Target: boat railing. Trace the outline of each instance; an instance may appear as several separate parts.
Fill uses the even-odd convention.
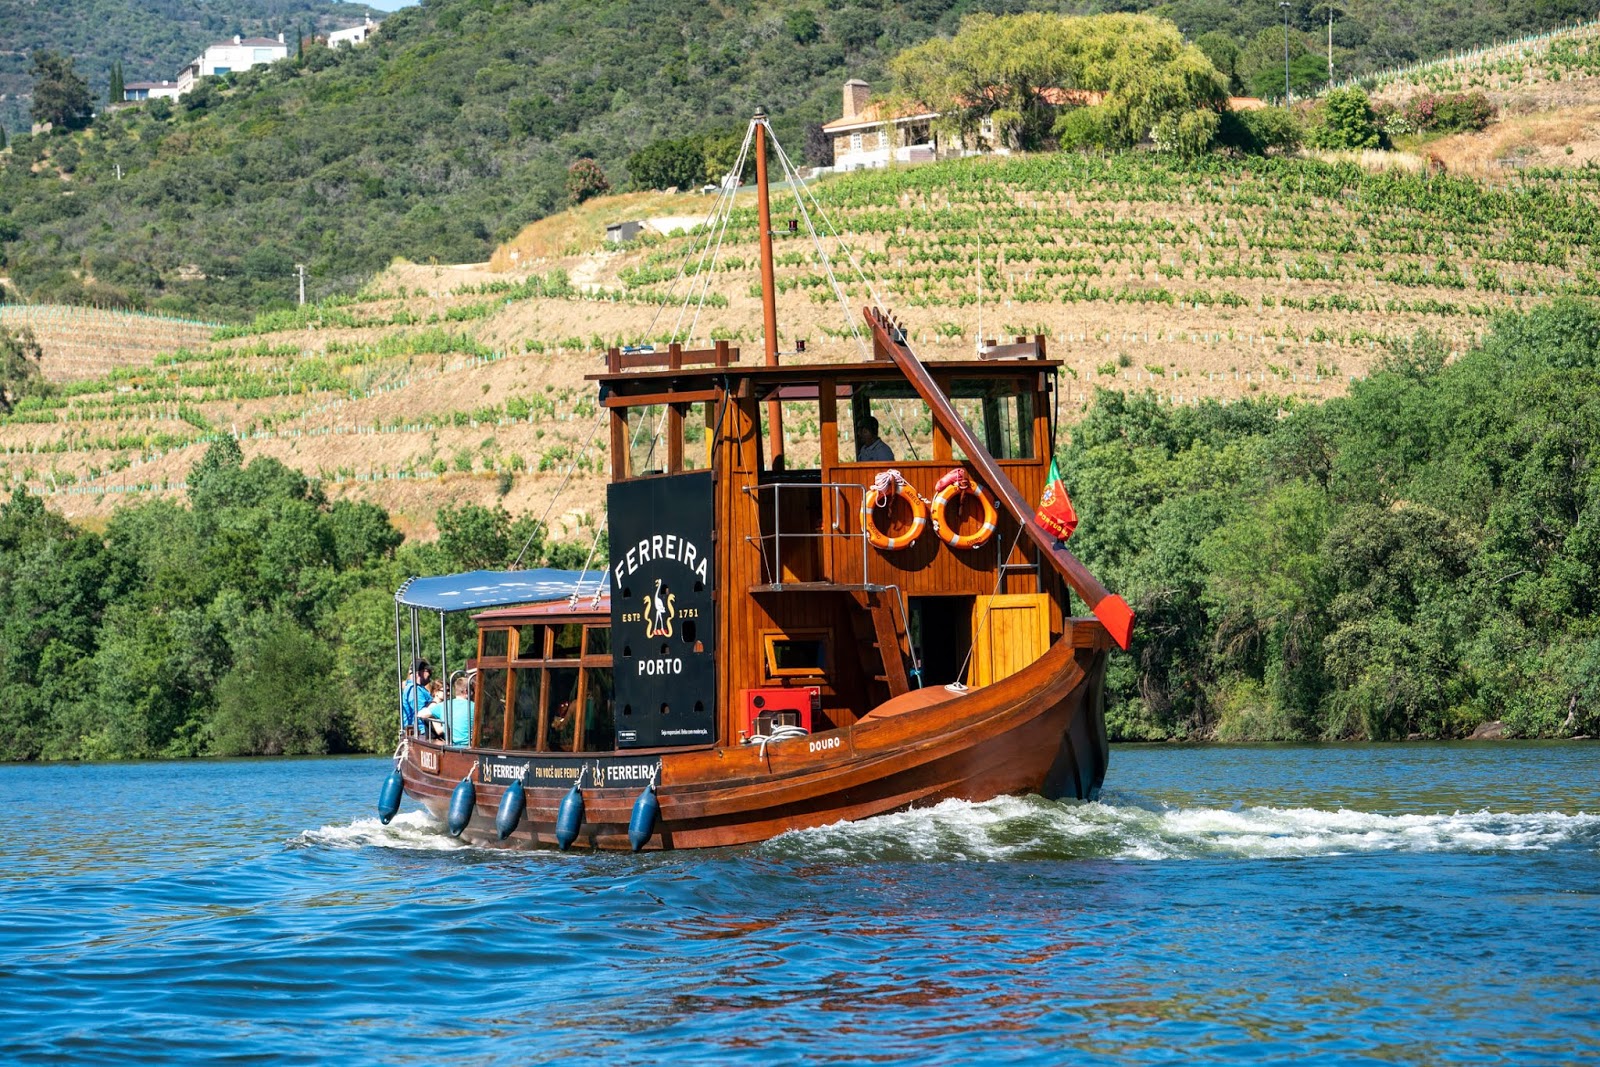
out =
[[[802,580],[785,581],[784,546],[786,542],[797,552],[801,547],[833,541],[859,543],[861,583],[867,582],[870,546],[864,529],[850,530],[841,523],[842,516],[859,512],[862,500],[872,487],[853,482],[767,481],[755,486],[746,486],[743,491],[759,498],[765,494],[770,496],[771,530],[757,535],[746,535],[745,542],[760,546],[763,552],[763,565],[768,568],[769,589],[777,590],[789,585],[813,584]],[[783,506],[786,492],[791,501],[796,494],[832,494],[831,522],[820,529],[811,529],[809,523],[797,524],[791,521],[789,529],[785,529]],[[824,562],[823,582],[829,580]],[[762,499],[758,506],[765,508],[770,506]],[[788,573],[797,574],[803,570],[796,567]]]

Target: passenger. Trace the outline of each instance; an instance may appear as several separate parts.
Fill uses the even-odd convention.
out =
[[[471,740],[474,706],[471,696],[471,681],[466,675],[461,675],[454,681],[454,694],[446,707],[446,715],[449,725],[449,744],[457,746],[469,745]]]
[[[891,448],[879,438],[879,423],[875,417],[868,415],[855,422],[856,462],[892,462],[895,458]]]
[[[401,700],[403,725],[406,732],[411,733],[417,729],[417,715],[431,703],[431,696],[428,690],[428,686],[432,679],[430,664],[424,659],[419,659],[414,662],[412,671],[402,688]]]

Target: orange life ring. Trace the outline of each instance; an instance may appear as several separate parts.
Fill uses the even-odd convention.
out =
[[[889,502],[888,494],[878,492],[872,487],[865,492],[860,511],[861,525],[869,543],[882,551],[895,551],[906,548],[917,541],[927,526],[929,515],[927,507],[921,496],[903,480],[896,478],[894,482],[893,494],[908,503],[912,511],[912,520],[908,529],[898,537],[891,537],[878,526],[874,512],[875,507],[886,507]]]
[[[995,535],[998,517],[996,509],[981,486],[964,478],[953,479],[939,488],[934,497],[932,505],[932,520],[936,531],[942,540],[952,548],[961,549],[976,549],[987,543]],[[951,502],[965,494],[975,495],[983,510],[983,523],[977,531],[968,535],[960,535],[946,520],[946,510]]]

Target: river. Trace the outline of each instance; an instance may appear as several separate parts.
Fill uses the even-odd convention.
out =
[[[1103,802],[1081,806],[1024,798],[936,807],[727,851],[643,855],[515,854],[460,846],[412,804],[387,828],[372,815],[387,760],[342,759],[0,766],[0,792],[12,825],[0,858],[0,1061],[64,1063],[238,1061],[257,1063],[1072,1063],[1563,1063],[1600,1058],[1600,743],[1478,745],[1115,747]]]

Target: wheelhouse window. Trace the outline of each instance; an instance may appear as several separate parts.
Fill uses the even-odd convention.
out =
[[[816,384],[793,384],[773,387],[758,394],[760,415],[760,439],[763,470],[818,471],[821,465],[821,428],[819,388]],[[768,454],[771,438],[771,403],[778,404],[783,430],[783,452],[781,464]]]
[[[956,379],[950,384],[949,395],[955,412],[974,430],[986,449],[995,459],[1034,459],[1034,395],[1030,384],[1010,377],[985,379]],[[956,459],[969,459],[956,443],[953,448]]]
[[[625,408],[627,443],[627,477],[632,478],[709,469],[716,432],[716,405],[708,400],[678,403],[637,405]]]
[[[933,418],[930,410],[908,381],[839,382],[837,386],[838,412],[838,455],[841,462],[879,463],[929,461],[933,459]]]

